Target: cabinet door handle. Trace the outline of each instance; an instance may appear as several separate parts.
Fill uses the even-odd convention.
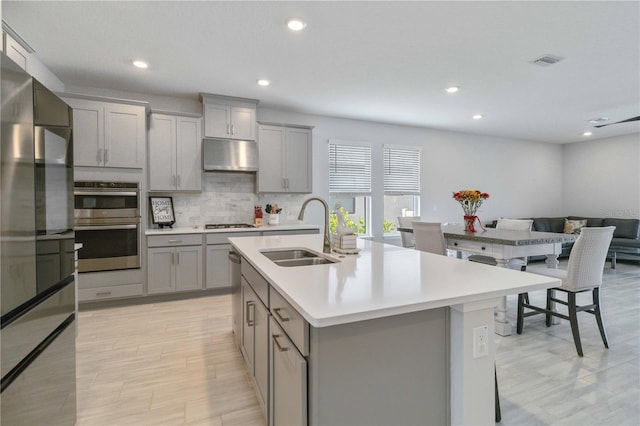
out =
[[[172,175],[171,186],[176,186],[176,176],[174,175]]]
[[[104,161],[105,165],[109,160],[108,151],[108,149],[104,149]]]
[[[177,185],[175,186],[179,187],[181,186],[180,175],[177,175]]]
[[[176,264],[180,264],[180,253],[178,253],[180,252],[176,253]]]
[[[175,253],[171,253],[171,261],[172,265],[175,264]]]
[[[290,318],[283,317],[280,313],[280,311],[284,308],[274,308],[273,311],[274,315],[276,316],[278,320],[282,322],[286,322],[290,320]]]
[[[255,322],[253,317],[256,315],[251,315],[252,312],[254,307],[255,307],[254,302],[250,301],[248,301],[247,303],[246,301],[245,314],[245,319],[247,326],[254,326]]]
[[[235,133],[235,128],[233,124],[231,126],[231,134],[234,135]]]
[[[227,124],[227,134],[231,134],[231,125],[229,124]]]
[[[97,292],[96,295],[98,297],[104,296],[108,296],[111,295],[112,292],[111,291],[107,291],[105,292]]]
[[[281,336],[278,334],[272,334],[272,339],[277,348],[280,352],[284,352],[288,350],[290,348],[281,346],[277,339],[277,338]]]
[[[174,239],[170,239],[169,241],[168,239],[168,243],[181,243],[182,241],[183,240],[177,239],[178,240]]]

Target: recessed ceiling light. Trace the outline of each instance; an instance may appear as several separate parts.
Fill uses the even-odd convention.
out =
[[[449,93],[456,93],[461,88],[458,86],[451,86],[446,89],[446,91]]]
[[[270,85],[270,81],[265,79],[259,79],[258,81],[257,79],[257,84],[261,86],[265,87]]]
[[[293,31],[299,31],[303,30],[306,26],[306,24],[302,19],[298,18],[289,18],[286,22],[288,28]]]
[[[587,137],[592,135],[592,132],[588,131],[586,132],[585,133],[584,131],[583,136]]]
[[[148,68],[148,64],[145,62],[141,60],[134,60],[133,63],[134,66],[138,68],[144,69]]]
[[[483,115],[481,114],[476,114],[471,117],[475,120],[478,120],[483,118]]]

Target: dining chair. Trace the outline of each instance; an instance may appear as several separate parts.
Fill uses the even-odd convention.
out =
[[[437,222],[413,222],[413,233],[415,240],[415,249],[423,251],[447,256],[446,244],[442,230],[441,223]]]
[[[497,220],[496,229],[506,230],[527,231],[531,231],[533,223],[533,220],[523,219],[508,219],[502,218]],[[497,261],[493,257],[481,255],[470,255],[468,260],[480,263],[492,265],[497,265]],[[515,258],[509,260],[507,267],[511,269],[526,270],[526,258]]]
[[[578,356],[583,357],[583,352],[578,327],[577,312],[587,312],[595,316],[596,320],[605,348],[609,348],[601,311],[599,289],[602,283],[603,270],[609,245],[612,239],[615,227],[587,227],[583,228],[571,251],[568,262],[567,270],[552,269],[541,267],[535,267],[529,268],[529,272],[561,279],[561,286],[547,290],[546,305],[545,309],[529,304],[527,293],[518,294],[517,333],[521,334],[523,330],[523,321],[525,317],[540,314],[545,314],[547,327],[551,326],[551,316],[558,317],[569,321]],[[592,304],[580,306],[576,304],[576,293],[591,291],[592,295]],[[568,316],[552,310],[552,302],[558,303],[567,307]],[[555,291],[567,292],[567,301],[561,300],[555,297]],[[534,312],[524,312],[525,307]]]
[[[400,227],[411,228],[413,222],[421,220],[420,216],[398,216],[398,223]],[[403,247],[411,248],[415,247],[415,241],[413,233],[408,232],[400,232],[402,244]]]

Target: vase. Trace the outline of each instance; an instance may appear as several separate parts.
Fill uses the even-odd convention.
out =
[[[474,227],[474,223],[477,217],[478,216],[472,215],[474,216],[465,215],[464,218],[464,225],[465,223],[464,230],[466,232],[470,232],[475,233],[476,231]]]
[[[269,219],[268,221],[269,225],[277,225],[280,223],[279,218],[280,218],[279,214],[271,214],[269,215]]]

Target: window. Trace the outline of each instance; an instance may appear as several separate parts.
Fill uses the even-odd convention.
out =
[[[384,147],[384,224],[384,233],[390,233],[396,230],[398,216],[420,216],[420,150],[411,148]]]
[[[341,211],[347,225],[356,229],[356,233],[368,235],[370,219],[370,207],[372,156],[370,146],[329,143],[329,164],[330,208],[332,212],[338,203],[343,207]],[[334,233],[337,228],[338,218],[333,212],[331,216],[330,230]]]

